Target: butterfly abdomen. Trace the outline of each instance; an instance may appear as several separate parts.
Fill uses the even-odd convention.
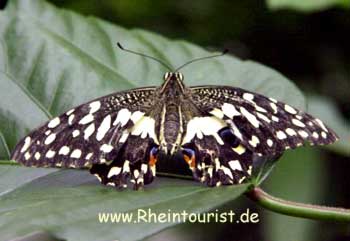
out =
[[[164,104],[162,114],[160,120],[159,130],[160,136],[161,150],[168,154],[172,154],[176,152],[181,142],[181,138],[183,131],[183,126],[181,109],[180,105],[173,103]]]

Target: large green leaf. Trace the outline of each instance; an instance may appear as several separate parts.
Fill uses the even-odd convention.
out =
[[[50,174],[1,197],[0,214],[1,212],[0,225],[1,238],[5,240],[34,231],[43,230],[51,232],[57,237],[72,240],[138,240],[155,233],[167,227],[174,225],[176,223],[160,223],[153,221],[149,223],[114,223],[110,222],[104,223],[99,223],[99,213],[119,213],[124,212],[133,213],[135,220],[139,209],[146,211],[150,210],[156,213],[182,212],[184,210],[195,213],[207,211],[240,195],[246,190],[248,184],[218,188],[209,188],[193,184],[189,181],[162,178],[162,180],[149,186],[143,191],[136,192],[131,190],[126,190],[119,192],[112,188],[106,188],[99,185],[97,180],[86,172],[80,171],[68,170]]]
[[[120,51],[114,46],[117,40],[129,48],[161,58],[171,66],[175,67],[192,58],[211,54],[197,46],[183,41],[174,41],[143,30],[128,30],[92,17],[85,17],[69,11],[58,9],[40,0],[27,1],[13,0],[0,15],[0,112],[0,158],[8,160],[11,149],[20,138],[49,118],[86,101],[113,92],[138,86],[157,85],[161,83],[163,74],[166,70],[155,62]],[[155,187],[142,192],[117,192],[100,186],[95,182],[82,185],[88,179],[79,171],[67,172],[54,169],[45,169],[23,168],[12,166],[0,166],[0,205],[1,209],[0,230],[2,237],[10,238],[39,230],[47,230],[59,236],[72,240],[97,240],[115,238],[126,240],[140,239],[174,224],[145,224],[139,225],[129,224],[97,225],[96,212],[105,210],[123,212],[141,207],[151,207],[159,212],[168,208],[202,212],[222,203],[234,199],[247,189],[247,185],[229,187],[220,189],[208,189],[189,182],[173,179],[158,178]],[[272,69],[251,61],[242,61],[230,55],[186,67],[183,71],[187,85],[218,84],[237,86],[262,93],[303,109],[305,100],[299,90],[283,76]]]

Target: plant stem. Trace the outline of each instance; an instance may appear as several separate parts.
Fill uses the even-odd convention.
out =
[[[249,198],[255,202],[268,209],[275,212],[292,216],[311,219],[333,221],[350,222],[350,210],[343,208],[338,208],[330,207],[315,205],[299,203],[288,201],[274,197],[268,194],[258,187],[256,187],[245,193]]]

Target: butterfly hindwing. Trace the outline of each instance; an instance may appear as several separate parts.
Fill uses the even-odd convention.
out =
[[[205,136],[201,138],[195,137],[190,144],[186,144],[183,148],[184,158],[187,161],[195,179],[204,183],[210,186],[229,185],[241,183],[252,174],[252,166],[253,154],[250,150],[246,150],[238,141],[230,142],[226,139],[223,144],[219,144],[213,136]],[[231,136],[228,129],[224,128],[219,135],[223,138]],[[192,153],[188,150],[193,150],[193,153]]]

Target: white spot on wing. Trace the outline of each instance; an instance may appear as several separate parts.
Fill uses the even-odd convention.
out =
[[[282,131],[277,131],[276,134],[277,138],[281,140],[284,139],[288,138],[287,137],[286,134]]]
[[[48,158],[53,158],[55,156],[56,152],[51,150],[51,149],[47,151],[45,157]]]
[[[259,113],[257,113],[257,116],[261,119],[268,123],[272,122],[271,121],[268,117],[263,114]]]
[[[54,128],[60,124],[60,119],[61,118],[57,117],[53,119],[48,123],[48,127],[50,128]]]
[[[301,120],[296,119],[292,119],[292,123],[297,126],[301,127],[305,127],[305,124],[300,121]]]
[[[56,138],[56,134],[54,133],[50,135],[45,139],[44,144],[47,145],[51,144]]]
[[[67,117],[68,116],[72,114],[75,110],[74,108],[66,112]]]
[[[136,168],[134,171],[134,177],[137,178],[139,177],[139,172]]]
[[[133,113],[130,118],[133,122],[134,123],[136,123],[143,117],[145,113],[140,111],[137,111],[133,112]]]
[[[141,136],[141,138],[146,138],[148,134],[150,138],[151,138],[156,142],[158,142],[155,132],[155,120],[152,118],[147,116],[143,116],[132,129],[131,133],[132,135]]]
[[[221,166],[221,168],[227,176],[229,176],[232,180],[233,178],[233,177],[232,173],[230,169],[224,166]]]
[[[38,160],[40,159],[41,155],[39,152],[36,152],[34,156],[35,159]]]
[[[243,97],[243,99],[250,101],[252,101],[254,99],[254,95],[250,93],[244,93],[242,97]]]
[[[113,150],[113,146],[108,144],[103,144],[100,148],[100,150],[104,152],[104,153],[108,153],[112,151]]]
[[[312,135],[315,139],[318,139],[319,138],[319,134],[317,132],[313,132]]]
[[[286,104],[285,104],[284,108],[286,112],[287,111],[289,113],[295,115],[293,114],[297,114],[297,111],[292,107]]]
[[[306,138],[309,136],[307,132],[303,130],[299,130],[298,132],[301,137]]]
[[[80,135],[80,131],[78,130],[74,130],[72,133],[72,135],[74,138]]]
[[[31,141],[31,139],[29,136],[25,138],[23,147],[22,147],[20,152],[22,153],[26,151],[30,145]]]
[[[79,149],[75,149],[71,154],[70,157],[75,158],[80,158],[82,153],[83,152]]]
[[[69,116],[68,119],[68,124],[71,125],[73,124],[73,122],[75,115],[73,114]]]
[[[257,105],[254,106],[257,111],[262,112],[268,113],[267,112],[267,110]]]
[[[277,105],[275,103],[271,102],[270,101],[270,105],[272,109],[274,114],[276,114],[278,111]]]
[[[94,116],[92,114],[88,114],[82,118],[79,122],[79,124],[84,125],[89,123],[93,121],[94,120]]]
[[[254,147],[256,147],[259,142],[260,144],[260,142],[257,136],[253,135],[250,141],[249,142],[250,145]]]
[[[233,134],[239,138],[241,140],[243,140],[243,137],[241,133],[233,121],[231,123],[230,121],[231,128],[233,132]]]
[[[325,126],[321,120],[316,118],[315,120],[321,127],[324,131],[328,132],[327,128]]]
[[[61,155],[68,155],[69,151],[70,153],[70,148],[67,146],[62,146],[60,149],[58,154]]]
[[[327,136],[326,132],[322,131],[321,134],[321,135],[325,140],[327,137]]]
[[[108,173],[107,178],[111,178],[113,176],[117,176],[119,173],[120,175],[120,173],[122,169],[119,167],[112,167]]]
[[[273,121],[278,122],[279,120],[279,118],[273,115],[271,118]]]
[[[93,155],[93,153],[91,152],[87,154],[85,158],[87,160],[89,160]]]
[[[242,183],[246,178],[246,176],[244,176],[240,179],[239,179],[238,183]]]
[[[204,135],[208,136],[210,135],[214,136],[214,137],[219,144],[224,145],[223,141],[219,135],[218,136],[218,131],[224,127],[227,126],[226,122],[216,117],[195,117],[189,121],[187,125],[187,129],[185,137],[183,139],[182,144],[188,143],[189,142],[196,136],[201,139]]]
[[[240,110],[241,112],[254,127],[257,128],[259,127],[259,123],[260,123],[255,116],[248,111],[243,107],[240,107]]]
[[[228,163],[230,167],[232,170],[236,170],[243,171],[242,167],[239,161],[237,160],[230,160],[232,161],[228,161],[230,162]]]
[[[222,108],[222,112],[227,116],[232,119],[234,116],[238,116],[242,114],[241,113],[237,111],[235,107],[231,104],[227,103],[224,103],[221,108]]]
[[[88,140],[89,137],[93,134],[95,130],[95,126],[94,123],[91,123],[84,131],[84,139],[87,140]]]
[[[123,173],[129,173],[130,171],[130,167],[129,163],[131,163],[127,160],[126,160],[123,165]]]
[[[250,176],[252,173],[252,168],[251,164],[248,168],[247,172]]]
[[[103,120],[100,126],[97,131],[96,138],[99,141],[103,139],[106,133],[107,133],[111,126],[111,116],[109,115],[107,115]]]
[[[207,170],[208,173],[210,178],[213,176],[213,167],[209,167]]]
[[[148,165],[146,164],[142,164],[141,166],[141,170],[144,174],[147,173],[148,167]]]
[[[127,139],[129,135],[129,132],[125,132],[125,134],[124,132],[119,140],[120,143],[124,143]]]
[[[92,102],[89,104],[90,108],[90,114],[94,113],[99,110],[101,106],[101,102],[99,101],[96,101]]]
[[[117,117],[113,123],[113,126],[118,125],[116,124],[121,123],[122,128],[127,123],[131,116],[131,112],[128,109],[124,108],[120,110],[119,109],[117,116]]]
[[[28,152],[27,151],[24,155],[25,160],[29,160],[31,156],[32,155]]]
[[[297,134],[294,129],[288,128],[284,131],[290,136],[293,136],[297,135]]]
[[[270,139],[267,140],[267,145],[270,147],[274,146],[273,145],[273,141]]]

